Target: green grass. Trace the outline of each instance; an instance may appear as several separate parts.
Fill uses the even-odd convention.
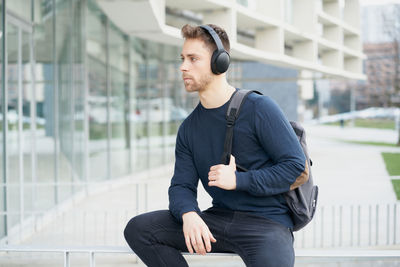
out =
[[[394,120],[384,119],[356,119],[355,122],[355,126],[358,127],[371,128],[386,129],[390,129],[394,130],[395,128],[395,124]]]
[[[365,145],[379,146],[392,147],[397,147],[397,145],[392,143],[379,142],[365,141],[346,140],[345,140],[339,139],[337,140],[343,142],[356,144]]]
[[[400,153],[391,153],[383,152],[381,153],[385,163],[386,167],[387,170],[390,176],[400,176]]]
[[[398,180],[392,180],[393,187],[396,194],[398,200],[400,200],[400,179],[396,179]]]
[[[394,130],[395,128],[395,124],[394,120],[388,119],[355,119],[354,124],[355,127],[369,128],[386,129],[390,129]],[[344,128],[349,126],[351,121],[350,120],[346,120],[344,124]],[[333,123],[327,123],[327,125],[331,125],[338,126],[341,124],[339,122],[335,122]]]
[[[387,169],[390,176],[400,176],[400,153],[390,153],[382,152],[382,156],[384,160]],[[394,190],[398,200],[400,200],[400,179],[393,179],[392,182]]]

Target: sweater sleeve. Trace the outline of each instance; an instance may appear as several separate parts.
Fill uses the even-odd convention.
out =
[[[174,217],[179,221],[182,222],[182,215],[187,212],[192,211],[200,212],[197,201],[197,189],[199,178],[193,160],[192,154],[186,142],[184,130],[184,122],[179,129],[176,141],[175,156],[176,158],[174,172],[168,192],[169,194],[169,209]]]
[[[254,121],[255,133],[261,145],[274,164],[271,166],[245,172],[236,172],[237,186],[237,190],[245,191],[256,196],[271,196],[289,191],[291,185],[305,170],[306,165],[305,163],[306,159],[300,144],[290,124],[279,107],[273,100],[268,97],[260,97],[255,104]]]

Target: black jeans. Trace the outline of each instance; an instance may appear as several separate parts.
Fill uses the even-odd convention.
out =
[[[294,263],[293,235],[290,229],[278,223],[262,217],[252,215],[248,213],[211,208],[199,214],[203,219],[216,239],[217,243],[211,243],[212,247],[212,252],[233,252],[238,254],[243,260],[247,266],[258,267],[258,266],[267,267],[277,266],[282,267],[292,267]],[[172,216],[168,210],[161,210],[136,216],[130,220],[125,229],[124,233],[126,241],[139,258],[148,266],[155,267],[170,266],[172,267],[189,266],[180,252],[188,252],[185,242],[181,224]]]

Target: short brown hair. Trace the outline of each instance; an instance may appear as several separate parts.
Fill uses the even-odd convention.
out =
[[[182,27],[181,32],[183,38],[188,39],[197,39],[202,40],[211,51],[214,51],[217,47],[213,39],[209,33],[204,29],[199,26],[192,26],[188,24],[187,24]],[[209,26],[214,29],[214,30],[218,35],[225,49],[229,54],[230,51],[230,44],[228,36],[224,29],[220,27],[213,24],[206,24]]]

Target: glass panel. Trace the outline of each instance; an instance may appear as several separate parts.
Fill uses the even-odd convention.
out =
[[[148,92],[148,119],[150,147],[150,163],[151,168],[161,165],[163,161],[163,148],[164,144],[163,135],[163,124],[166,113],[165,106],[165,100],[163,96],[163,85],[164,79],[163,74],[163,66],[161,61],[160,52],[162,46],[156,43],[148,42],[147,45],[147,59],[146,70],[147,74],[146,79],[146,89]]]
[[[22,111],[23,115],[22,120],[22,138],[23,168],[24,182],[33,182],[32,163],[32,144],[35,140],[32,138],[31,119],[31,102],[33,97],[32,82],[31,84],[32,76],[32,66],[30,63],[30,53],[31,48],[30,43],[30,34],[26,32],[22,32],[22,45],[21,43],[22,51]],[[34,200],[27,198],[25,192],[26,186],[21,187],[24,204],[24,210],[33,210]],[[39,146],[38,149],[42,149]]]
[[[19,91],[18,86],[19,73],[18,62],[18,49],[19,45],[18,40],[18,28],[11,24],[7,24],[7,45],[8,65],[7,70],[8,80],[7,84],[8,88],[8,102],[7,100],[8,110],[7,118],[8,124],[7,148],[8,156],[8,175],[7,180],[9,185],[7,189],[8,193],[8,211],[13,212],[19,212],[20,202],[20,194],[18,187],[20,184],[20,169],[19,138],[18,121],[20,117],[18,106]],[[16,224],[19,218],[16,216],[10,216],[8,222],[9,223],[8,228],[9,228]]]
[[[166,141],[166,157],[169,162],[174,162],[174,158],[175,144],[176,136],[180,125],[184,119],[188,116],[189,112],[184,109],[184,103],[185,97],[189,95],[186,92],[183,86],[179,69],[180,61],[178,61],[180,52],[179,48],[171,46],[165,46],[163,55],[164,59],[164,66],[166,74],[166,81],[169,81],[165,84],[166,88],[166,93],[168,104],[169,116],[165,116],[167,117],[166,124],[167,122]]]
[[[119,177],[125,175],[129,172],[129,145],[130,145],[127,133],[128,125],[128,117],[127,110],[129,98],[127,97],[128,83],[128,59],[127,54],[128,44],[122,33],[110,26],[109,31],[109,47],[110,75],[111,83],[110,106],[111,144],[110,150],[111,168],[112,177]]]
[[[56,8],[57,19],[56,20],[56,49],[58,73],[57,72],[58,98],[58,107],[57,111],[58,115],[59,152],[58,157],[59,163],[58,168],[58,181],[65,183],[71,183],[70,190],[60,195],[60,200],[67,198],[73,194],[73,188],[72,184],[73,180],[73,175],[74,161],[73,156],[74,150],[73,133],[74,129],[73,112],[74,105],[73,100],[73,94],[74,92],[72,88],[73,82],[72,70],[71,66],[73,53],[72,48],[72,26],[70,2],[63,1],[57,3]]]
[[[10,1],[7,1],[6,8],[7,6],[7,10],[9,10],[23,19],[27,21],[31,21],[31,0],[14,0]]]
[[[67,198],[78,191],[75,183],[80,182],[84,179],[84,139],[84,102],[85,104],[84,89],[83,53],[82,40],[82,1],[61,1],[57,3],[56,10],[57,17],[56,22],[56,52],[58,71],[57,75],[58,97],[58,122],[59,146],[58,164],[59,162],[58,177],[58,181],[71,184],[69,191],[66,186],[66,191],[60,192],[60,200]]]
[[[3,177],[3,141],[3,110],[2,112],[3,106],[3,87],[1,84],[0,89],[0,130],[1,128],[0,140],[0,184],[5,183],[5,177]],[[6,189],[4,185],[0,186],[0,212],[5,212],[5,205]],[[2,75],[3,57],[3,44],[2,46],[3,38],[3,34],[0,35],[0,83],[2,84],[3,79]],[[6,215],[0,215],[0,239],[5,235],[5,227]],[[0,2],[0,29],[1,33],[3,28],[1,12],[2,12],[2,2]]]
[[[107,176],[107,138],[108,134],[107,123],[107,82],[106,78],[107,74],[106,61],[106,29],[104,21],[104,16],[89,2],[88,7],[88,11],[86,19],[86,26],[87,38],[86,43],[87,63],[89,94],[88,104],[89,114],[89,147],[90,169],[91,181],[105,180]]]
[[[144,42],[136,38],[132,38],[130,47],[131,51],[131,86],[132,84],[131,93],[131,122],[132,131],[131,129],[132,151],[132,165],[135,171],[142,170],[147,167],[148,159],[148,146],[146,102],[147,98],[147,94],[145,86],[145,79],[146,75],[145,68],[145,47]]]
[[[53,32],[54,20],[51,3],[47,0],[37,0],[35,3],[35,29],[34,33],[35,61],[35,93],[36,111],[34,124],[36,124],[35,138],[36,146],[36,177],[38,183],[55,183],[55,162],[56,158],[55,149],[55,105],[54,101],[55,97],[53,56],[54,52],[54,36]],[[41,207],[47,207],[56,203],[56,187],[55,184],[51,190],[52,194],[48,193],[45,202]],[[43,203],[43,196],[37,194],[34,187],[27,187],[26,192],[27,194],[29,189],[35,191],[30,193],[31,198],[35,196],[39,197],[38,203]],[[27,210],[33,201],[28,197],[25,197]],[[25,178],[29,181],[29,176]]]
[[[84,1],[73,1],[73,9],[72,44],[72,71],[74,84],[73,89],[74,114],[73,118],[74,124],[74,133],[73,137],[74,141],[74,177],[75,181],[84,181],[86,177],[84,172],[85,168],[85,139],[84,122],[85,92],[85,87],[84,54],[85,56],[82,37],[82,21],[83,17]],[[80,187],[76,187],[74,191],[77,192]]]

